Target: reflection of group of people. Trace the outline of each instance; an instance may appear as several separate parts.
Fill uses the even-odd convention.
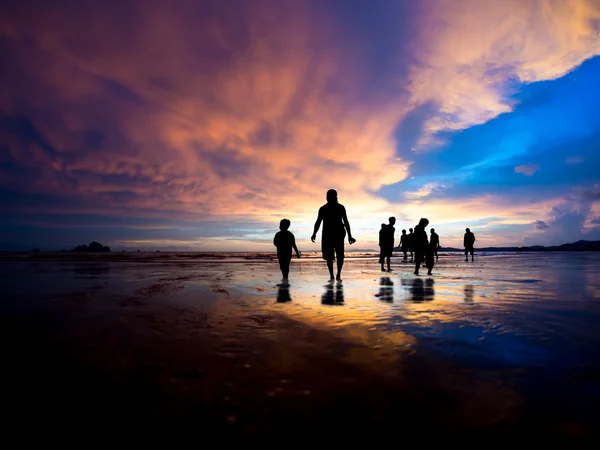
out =
[[[357,241],[352,237],[350,226],[344,206],[338,203],[337,191],[330,189],[327,193],[327,203],[320,208],[311,240],[314,244],[318,230],[323,224],[321,248],[323,257],[326,261],[330,276],[330,281],[334,281],[334,268],[333,261],[337,259],[337,272],[335,279],[341,282],[341,274],[344,262],[344,246],[346,234],[350,245]],[[435,263],[438,259],[437,251],[441,248],[439,236],[432,227],[429,238],[425,229],[429,223],[428,219],[422,218],[414,228],[410,228],[408,235],[404,229],[400,239],[400,245],[406,262],[408,251],[411,255],[411,259],[415,264],[414,274],[419,276],[419,270],[424,262],[430,276]],[[274,244],[277,248],[277,254],[283,278],[287,281],[293,249],[299,259],[300,253],[296,245],[294,235],[289,231],[290,221],[284,218],[280,223],[280,231],[274,236]],[[389,217],[389,224],[382,224],[379,233],[380,256],[379,261],[382,271],[386,271],[385,266],[387,262],[387,271],[391,272],[391,259],[394,248],[396,217]],[[465,256],[467,262],[469,252],[473,262],[475,235],[467,228],[464,238]]]

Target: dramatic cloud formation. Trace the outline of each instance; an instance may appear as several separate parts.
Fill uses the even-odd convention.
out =
[[[14,246],[82,239],[88,229],[104,233],[110,243],[185,248],[269,248],[271,234],[282,215],[291,219],[301,239],[309,237],[311,223],[327,189],[337,187],[365,246],[377,241],[372,226],[392,214],[410,223],[427,214],[453,236],[467,219],[485,226],[524,226],[552,216],[553,208],[565,201],[555,191],[543,199],[486,188],[467,197],[449,194],[468,181],[474,189],[472,175],[493,162],[516,166],[511,157],[527,154],[542,144],[536,135],[520,139],[508,132],[496,146],[457,148],[471,160],[441,177],[419,172],[417,150],[434,149],[440,160],[452,153],[453,132],[479,125],[519,108],[516,95],[524,85],[559,78],[600,52],[599,38],[600,2],[596,0],[499,1],[373,1],[368,6],[332,1],[160,1],[50,2],[23,0],[0,8],[0,53],[5,66],[0,75],[0,205],[5,221],[0,244]],[[519,232],[504,230],[492,236],[496,243],[510,243]],[[588,136],[591,131],[566,127],[563,138]],[[539,167],[529,164],[516,171],[531,176]],[[587,152],[570,148],[570,155],[589,158]],[[584,190],[599,179],[581,179]]]

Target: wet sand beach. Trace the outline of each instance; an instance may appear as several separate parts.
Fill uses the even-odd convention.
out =
[[[348,257],[341,284],[328,284],[325,263],[317,257],[292,260],[289,286],[281,283],[277,262],[269,256],[213,255],[201,257],[168,255],[72,255],[5,257],[0,260],[0,320],[3,400],[8,434],[22,443],[123,444],[162,446],[202,445],[211,448],[236,448],[241,444],[296,449],[311,445],[372,443],[497,442],[591,442],[598,438],[600,384],[600,255],[587,253],[513,253],[476,256],[475,263],[465,263],[461,254],[442,254],[431,276],[413,276],[414,267],[394,257],[392,273],[380,272],[376,256]]]

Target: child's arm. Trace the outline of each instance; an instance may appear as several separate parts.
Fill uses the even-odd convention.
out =
[[[296,245],[295,237],[292,234],[292,246],[296,254],[297,258],[300,258],[300,253]]]

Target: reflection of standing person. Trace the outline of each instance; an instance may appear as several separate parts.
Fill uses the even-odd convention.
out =
[[[337,256],[337,281],[341,281],[341,273],[344,261],[344,241],[347,230],[349,245],[357,241],[352,237],[350,227],[344,206],[338,203],[337,193],[334,189],[330,189],[326,196],[328,202],[319,209],[318,217],[315,223],[314,230],[311,240],[314,243],[322,221],[323,222],[322,241],[322,254],[327,263],[330,275],[330,281],[334,281],[333,268],[333,261]]]
[[[291,222],[287,219],[282,219],[280,222],[280,230],[282,231],[277,232],[274,238],[274,244],[277,248],[277,254],[284,281],[288,279],[290,263],[292,256],[292,248],[295,252],[297,257],[300,258],[300,253],[296,245],[294,235],[288,230],[291,224]]]
[[[401,248],[404,255],[403,258],[404,261],[408,260],[407,259],[407,252],[409,247],[408,244],[408,236],[405,229],[404,230],[403,228],[402,233],[400,240]]]
[[[438,259],[438,254],[437,249],[441,248],[439,239],[439,235],[436,233],[434,228],[432,228],[430,232],[431,234],[430,243],[433,249],[434,255],[437,262]]]
[[[429,223],[428,219],[424,218],[421,218],[419,224],[415,227],[414,232],[413,240],[412,244],[415,255],[415,269],[414,274],[419,276],[419,270],[421,265],[424,261],[426,252],[429,244],[427,234],[425,228]]]
[[[471,232],[469,228],[466,228],[466,231],[464,237],[465,257],[465,261],[468,261],[468,255],[470,252],[471,256],[471,260],[473,263],[474,259],[474,243],[476,239],[474,234]]]
[[[380,258],[381,270],[385,271],[384,263],[387,259],[387,271],[390,272],[392,271],[390,266],[392,253],[393,253],[394,243],[395,238],[394,236],[395,230],[394,225],[396,221],[395,217],[389,217],[389,223],[382,228],[380,232],[380,245],[381,249]]]
[[[410,252],[411,256],[411,262],[412,262],[414,258],[413,253],[414,252],[413,243],[414,237],[413,228],[409,228],[409,233],[407,236],[407,240],[408,248]]]

